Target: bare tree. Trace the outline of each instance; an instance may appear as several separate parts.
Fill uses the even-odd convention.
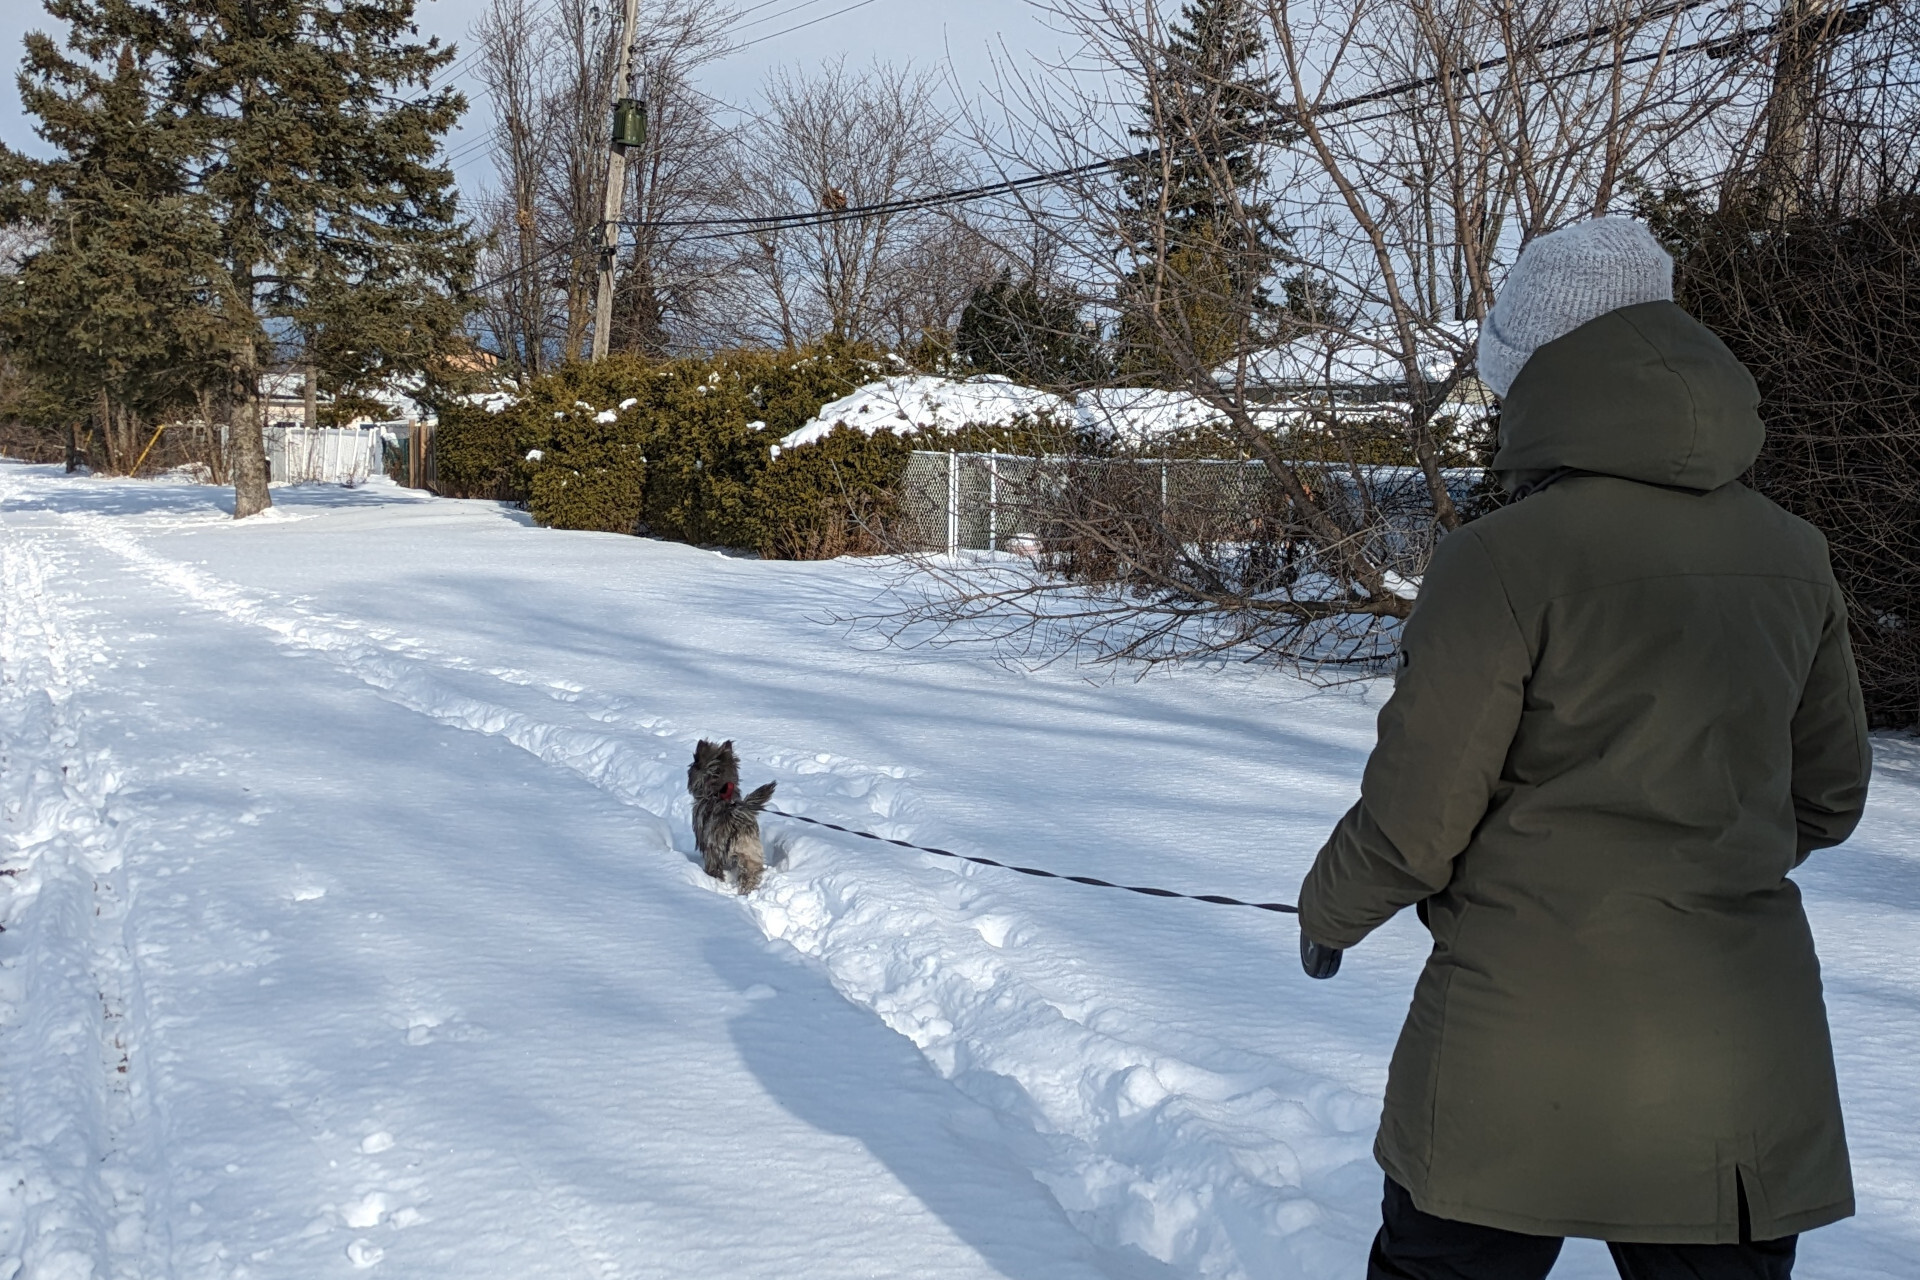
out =
[[[1472,377],[1477,322],[1490,305],[1504,264],[1531,237],[1617,205],[1629,183],[1671,159],[1704,122],[1752,108],[1766,44],[1738,40],[1737,16],[1697,4],[1615,0],[1350,0],[1306,6],[1287,0],[1216,0],[1199,8],[1222,29],[1255,36],[1265,59],[1238,74],[1267,93],[1267,110],[1250,120],[1188,31],[1170,29],[1152,0],[1056,0],[1049,12],[1085,42],[1076,67],[1100,69],[1097,95],[1066,74],[1013,76],[1002,96],[1012,122],[994,152],[1008,175],[1038,165],[1079,173],[1051,203],[1031,209],[1034,225],[1054,229],[1087,297],[1113,299],[1111,323],[1160,381],[1209,411],[1264,473],[1266,491],[1229,518],[1178,513],[1151,488],[1110,482],[1100,466],[1080,466],[1081,486],[1050,480],[1059,515],[1047,537],[1073,555],[1042,554],[1032,569],[997,564],[984,579],[942,564],[947,586],[922,613],[979,624],[994,615],[1002,640],[1062,628],[1099,653],[1152,660],[1240,648],[1306,663],[1371,661],[1383,655],[1437,537],[1460,523],[1475,459],[1461,426],[1485,423],[1488,398]],[[1140,105],[1116,118],[1114,98]],[[1206,217],[1182,216],[1199,199]]]
[[[730,109],[692,86],[693,72],[725,52],[730,11],[698,0],[668,0],[648,7],[636,52],[649,124],[646,144],[628,155],[630,244],[618,288],[612,348],[659,356],[679,348],[701,346],[708,320],[705,311],[719,276],[725,272],[727,252],[702,235],[701,220],[725,213],[731,201],[729,139],[715,112]]]
[[[579,358],[592,323],[595,263],[589,250],[604,214],[605,161],[613,106],[610,89],[619,36],[615,14],[588,0],[494,0],[476,30],[496,124],[492,147],[502,189],[486,212],[492,247],[484,272],[496,281],[481,309],[499,353],[523,374],[536,375],[555,362]],[[649,124],[646,142],[629,154],[630,189],[624,216],[631,225],[617,293],[613,349],[666,354],[703,323],[695,313],[717,254],[689,226],[712,213],[727,189],[729,149],[715,118],[716,103],[690,84],[696,68],[723,51],[730,10],[694,0],[659,0],[644,7],[635,51]]]
[[[587,245],[603,214],[607,141],[611,109],[609,90],[618,56],[619,34],[612,12],[592,0],[560,0],[555,15],[557,53],[553,89],[545,104],[550,151],[542,176],[542,196],[546,223],[570,244]],[[591,324],[595,281],[595,262],[591,255],[576,251],[562,254],[555,274],[564,292],[565,315],[562,348],[566,360],[579,359]]]
[[[941,209],[858,215],[861,209],[964,186],[968,171],[957,155],[948,119],[935,107],[928,83],[910,69],[880,66],[856,72],[840,58],[810,77],[780,70],[767,82],[765,117],[744,144],[737,181],[742,215],[761,216],[812,210],[850,215],[808,226],[760,231],[737,255],[744,308],[759,331],[792,347],[819,335],[906,344],[953,324],[972,289],[997,267],[992,247],[960,213]]]
[[[540,375],[547,362],[550,323],[547,286],[538,268],[550,245],[543,247],[539,224],[540,182],[550,146],[544,120],[552,70],[544,48],[549,30],[536,13],[537,0],[492,0],[474,32],[484,49],[478,71],[489,92],[497,125],[493,153],[502,189],[484,212],[492,251],[482,270],[500,281],[482,307],[498,351],[516,372],[531,377]]]

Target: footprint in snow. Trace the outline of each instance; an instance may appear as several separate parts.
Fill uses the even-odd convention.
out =
[[[384,1193],[371,1192],[360,1199],[345,1206],[342,1211],[343,1222],[350,1228],[358,1230],[369,1229],[379,1225],[388,1213],[390,1206],[389,1198]]]
[[[973,924],[980,936],[988,945],[997,949],[1005,947],[1018,922],[1014,917],[1002,915],[984,915],[973,920]]]

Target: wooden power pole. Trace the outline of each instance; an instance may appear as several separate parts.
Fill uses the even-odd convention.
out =
[[[591,357],[595,361],[604,359],[609,351],[612,322],[618,239],[618,222],[624,210],[626,186],[626,145],[617,131],[609,131],[609,155],[603,216],[598,235],[598,274]],[[616,106],[633,96],[634,51],[639,13],[639,0],[625,0],[621,44],[612,89],[610,105]]]
[[[1763,147],[1757,175],[1763,210],[1770,219],[1787,218],[1800,211],[1811,172],[1812,122],[1825,74],[1826,64],[1834,45],[1871,17],[1872,5],[1848,6],[1844,0],[1783,0],[1777,26],[1775,65],[1766,113]]]

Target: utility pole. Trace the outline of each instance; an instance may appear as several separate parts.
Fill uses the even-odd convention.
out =
[[[616,225],[624,209],[626,185],[626,147],[632,144],[618,123],[623,115],[621,108],[633,97],[634,48],[639,14],[639,0],[625,0],[621,45],[611,94],[615,123],[611,131],[603,218],[598,235],[598,275],[591,358],[597,362],[608,355],[612,322],[618,238]]]
[[[1765,118],[1765,134],[1757,177],[1763,210],[1770,219],[1788,218],[1801,210],[1812,159],[1811,123],[1833,45],[1869,20],[1872,5],[1847,6],[1844,0],[1783,0],[1776,28],[1775,65]]]

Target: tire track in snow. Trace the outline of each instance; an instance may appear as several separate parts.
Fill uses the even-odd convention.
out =
[[[1036,988],[1002,954],[1027,927],[1019,916],[983,909],[986,883],[915,858],[877,864],[817,836],[797,833],[786,846],[807,864],[773,878],[744,904],[764,933],[819,961],[841,993],[908,1037],[955,1086],[1014,1122],[1019,1154],[1083,1232],[1104,1246],[1153,1259],[1178,1275],[1224,1277],[1337,1272],[1353,1248],[1352,1230],[1331,1221],[1322,1204],[1339,1200],[1377,1115],[1377,1102],[1317,1076],[1272,1069],[1235,1074],[1202,1067],[1098,1029],[1107,1006],[1065,1009]],[[161,556],[107,517],[69,513],[67,522],[171,591],[299,651],[315,654],[404,707],[454,727],[498,737],[644,811],[662,847],[685,825],[684,764],[695,736],[576,683],[480,665],[396,634],[262,597],[190,565]],[[772,750],[759,757],[814,813],[911,839],[910,792],[900,770],[877,769],[801,751]],[[476,676],[538,693],[591,725],[563,722],[459,691],[448,679]]]
[[[110,753],[90,746],[74,698],[89,682],[88,667],[104,658],[95,638],[59,607],[47,587],[50,552],[40,540],[0,528],[0,811],[4,813],[4,866],[11,872],[0,891],[0,1080],[9,1104],[0,1120],[0,1276],[9,1260],[20,1280],[83,1280],[157,1275],[147,1237],[148,1173],[155,1150],[143,1053],[144,1003],[127,931],[129,905],[124,856],[131,824],[116,798],[121,784]]]

